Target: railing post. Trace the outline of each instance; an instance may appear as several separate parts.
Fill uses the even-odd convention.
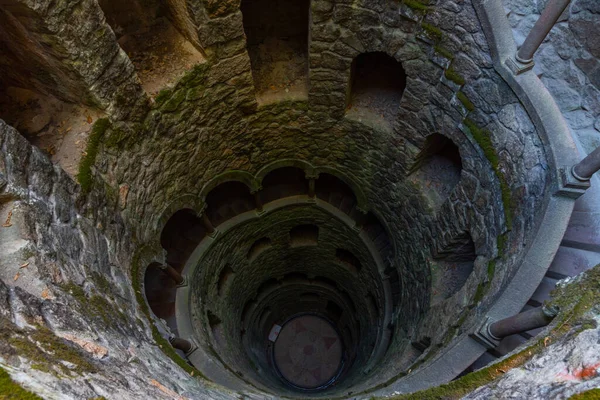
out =
[[[589,181],[593,174],[600,170],[600,147],[598,147],[572,168],[571,172],[575,178],[581,181]]]
[[[162,270],[178,285],[182,285],[185,281],[184,277],[171,266],[168,264],[164,264],[160,266],[161,270]]]
[[[488,348],[495,348],[503,338],[514,334],[521,333],[534,329],[540,328],[548,325],[558,313],[558,308],[543,306],[526,311],[504,319],[492,322],[487,318],[477,331],[471,335],[471,337]]]
[[[191,342],[185,339],[173,336],[169,338],[169,341],[172,346],[176,349],[183,351],[186,355],[192,352],[195,348],[194,344]]]
[[[549,0],[541,15],[517,52],[514,58],[507,60],[507,66],[516,74],[520,74],[534,67],[533,56],[550,31],[569,4],[571,0]]]
[[[256,209],[259,214],[263,212],[263,206],[264,206],[261,195],[261,189],[263,188],[259,188],[255,190],[250,193],[254,195],[255,205]]]

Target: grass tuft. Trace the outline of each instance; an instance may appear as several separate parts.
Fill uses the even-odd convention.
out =
[[[0,399],[15,400],[43,400],[41,397],[23,388],[17,383],[13,381],[7,371],[0,367]]]

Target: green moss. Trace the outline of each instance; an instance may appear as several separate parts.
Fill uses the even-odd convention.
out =
[[[205,379],[207,378],[202,373],[179,356],[170,344],[159,332],[154,324],[150,315],[150,311],[145,300],[142,292],[141,269],[139,253],[134,256],[132,263],[132,268],[131,273],[132,283],[138,304],[143,313],[150,322],[150,326],[152,331],[152,336],[154,340],[165,354],[184,370],[193,376]]]
[[[441,41],[443,37],[443,34],[441,30],[437,27],[431,24],[423,22],[421,25],[422,28],[428,37],[437,42]]]
[[[437,53],[450,60],[451,60],[455,57],[454,56],[449,50],[438,44],[437,43],[434,47],[434,49]]]
[[[7,372],[2,368],[0,368],[0,399],[5,400],[44,400],[36,394],[30,392],[23,388],[17,383],[12,380]]]
[[[102,320],[106,326],[115,329],[122,325],[127,323],[127,318],[124,313],[119,310],[116,306],[110,302],[104,297],[107,292],[100,292],[102,295],[94,294],[88,298],[83,288],[71,282],[61,286],[63,289],[71,295],[87,313],[91,316]],[[101,285],[109,285],[108,281],[101,283]]]
[[[482,300],[484,295],[486,291],[485,289],[485,285],[482,283],[480,283],[477,287],[475,294],[473,298],[473,304],[477,304]]]
[[[463,92],[459,91],[456,95],[458,100],[462,103],[465,108],[470,112],[475,110],[475,106],[470,100]]]
[[[9,346],[16,354],[29,360],[32,368],[47,373],[57,376],[61,373],[66,376],[72,376],[72,374],[94,373],[98,370],[95,365],[90,362],[79,348],[67,341],[58,337],[46,327],[39,326],[34,330],[21,330],[3,318],[0,322],[0,339]],[[70,363],[68,367],[65,362]]]
[[[494,276],[495,276],[496,266],[496,261],[494,260],[492,260],[488,262],[487,271],[487,277],[489,282],[491,282],[492,281]]]
[[[423,13],[427,13],[428,12],[430,8],[425,4],[417,0],[404,0],[403,3],[408,7],[415,11]]]
[[[82,193],[88,193],[92,185],[92,174],[91,169],[95,162],[100,142],[106,131],[110,126],[110,121],[106,118],[101,118],[96,121],[93,126],[90,134],[88,140],[85,153],[81,159],[79,165],[79,171],[77,175],[77,179],[82,189]]]
[[[165,112],[172,112],[176,111],[181,103],[185,100],[187,92],[186,89],[183,88],[176,91],[164,104],[161,108]]]
[[[498,253],[500,256],[505,253],[506,248],[506,244],[508,236],[507,233],[503,233],[497,237],[497,245]]]
[[[468,128],[476,142],[478,143],[484,154],[490,163],[495,174],[500,182],[501,192],[506,223],[508,230],[511,230],[512,226],[512,215],[513,207],[511,199],[512,194],[504,176],[499,169],[499,158],[492,143],[490,132],[477,126],[474,121],[473,121],[468,118],[464,120],[464,125]]]
[[[600,400],[600,388],[596,388],[580,393],[576,394],[570,397],[569,400]]]
[[[111,129],[110,133],[106,139],[104,141],[105,146],[109,148],[118,148],[120,144],[122,144],[127,138],[127,134],[121,129]]]
[[[464,85],[466,82],[464,78],[457,72],[451,67],[449,67],[444,73],[445,77],[449,80],[455,83],[460,86]]]
[[[155,103],[159,106],[160,106],[172,96],[172,91],[168,89],[162,89],[158,94],[155,99]]]
[[[489,383],[501,377],[510,369],[522,366],[535,355],[541,352],[550,344],[556,342],[572,333],[579,333],[587,320],[585,316],[588,311],[597,304],[597,300],[600,296],[600,264],[588,271],[580,282],[558,289],[553,293],[554,297],[550,304],[561,307],[561,312],[553,322],[554,327],[548,335],[540,338],[533,344],[520,352],[488,367],[466,375],[449,383],[418,392],[390,397],[395,400],[416,400],[459,399],[476,389]],[[594,388],[588,396],[600,396],[600,390]],[[581,397],[575,399],[595,399],[599,397]],[[586,391],[579,395],[586,395]]]

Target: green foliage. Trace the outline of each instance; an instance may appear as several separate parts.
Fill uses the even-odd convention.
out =
[[[569,400],[600,400],[600,388],[596,388],[580,393],[576,394],[570,397]]]
[[[506,223],[508,230],[512,230],[512,214],[513,206],[511,200],[512,195],[506,179],[499,169],[499,158],[492,143],[489,131],[479,128],[475,123],[475,122],[467,118],[464,121],[465,126],[469,129],[473,137],[479,145],[492,167],[492,168],[500,183],[501,190],[501,194],[503,205]]]
[[[101,118],[96,121],[93,126],[90,134],[88,140],[85,153],[81,159],[79,165],[79,171],[77,175],[77,179],[81,187],[84,194],[90,191],[92,184],[92,176],[91,169],[95,162],[100,142],[106,131],[110,126],[110,121],[106,118]]]
[[[458,100],[462,103],[465,108],[470,112],[475,110],[475,106],[470,100],[463,92],[459,91],[456,95]]]
[[[441,30],[437,27],[433,25],[428,23],[423,22],[422,21],[421,26],[425,33],[433,40],[437,42],[441,41],[443,37],[443,34]]]
[[[455,83],[460,86],[464,85],[466,82],[464,78],[460,75],[451,67],[444,71],[446,72],[444,74],[447,79]]]
[[[18,384],[11,379],[7,371],[0,367],[0,399],[5,400],[44,400],[36,394],[30,392],[23,388]]]

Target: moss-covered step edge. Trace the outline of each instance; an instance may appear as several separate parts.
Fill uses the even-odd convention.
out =
[[[43,398],[27,390],[22,387],[17,383],[12,380],[10,376],[6,370],[0,367],[0,399],[21,400],[43,400]]]
[[[584,277],[580,281],[555,290],[549,305],[558,306],[561,310],[559,316],[554,320],[552,329],[547,336],[540,338],[531,345],[519,352],[485,368],[466,375],[461,378],[446,384],[410,394],[404,394],[386,398],[396,400],[413,400],[458,399],[478,388],[488,384],[502,376],[511,369],[522,366],[534,356],[543,351],[547,346],[571,335],[576,335],[585,330],[596,328],[596,321],[586,318],[586,314],[597,302],[600,297],[600,264],[586,272]],[[589,395],[598,395],[598,393],[592,393]]]

